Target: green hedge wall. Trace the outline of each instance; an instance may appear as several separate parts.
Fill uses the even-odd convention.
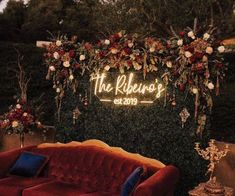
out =
[[[57,127],[57,140],[64,142],[68,142],[74,140],[98,139],[103,141],[112,146],[118,146],[130,152],[139,153],[145,156],[154,158],[159,160],[166,164],[172,164],[178,167],[181,173],[181,179],[177,189],[176,195],[187,195],[187,191],[192,188],[200,182],[205,181],[206,164],[197,154],[194,149],[194,143],[198,141],[205,145],[209,138],[209,131],[205,131],[202,139],[195,135],[196,128],[193,117],[194,115],[194,104],[192,100],[185,102],[183,94],[177,94],[177,105],[173,108],[170,104],[166,107],[163,107],[163,98],[152,105],[146,106],[120,106],[109,104],[101,103],[97,97],[92,96],[89,106],[85,107],[79,100],[79,95],[73,95],[67,92],[62,105],[61,120]],[[185,103],[191,115],[184,128],[181,128],[181,121],[179,115]],[[82,113],[79,117],[77,124],[72,125],[72,112],[77,104]],[[84,90],[90,90],[88,79],[80,82],[80,92],[84,97]],[[209,127],[209,119],[207,125]]]

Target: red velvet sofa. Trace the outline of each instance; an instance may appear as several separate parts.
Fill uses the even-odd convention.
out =
[[[147,158],[137,154],[128,153],[120,148],[115,147],[111,147],[101,141],[95,140],[89,140],[84,142],[73,142],[66,144],[42,144],[38,146],[32,146],[0,153],[0,196],[88,196],[120,196],[121,187],[126,179],[136,167],[141,166],[145,168],[145,176],[135,189],[132,195],[137,196],[173,196],[175,187],[179,179],[179,172],[177,168],[171,165],[167,166],[156,160]],[[17,176],[10,176],[7,174],[10,168],[14,163],[22,151],[28,151],[49,156],[49,161],[39,176],[34,178],[30,178]]]

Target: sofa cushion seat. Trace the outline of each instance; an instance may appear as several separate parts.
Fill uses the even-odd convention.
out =
[[[117,193],[115,194],[107,192],[100,192],[84,190],[83,188],[77,185],[63,182],[59,181],[52,181],[54,182],[50,182],[35,186],[24,190],[22,195],[25,196],[69,196],[107,196],[114,195],[112,196],[118,195]]]
[[[0,179],[0,195],[3,196],[8,196],[12,195],[17,196],[19,195],[20,196],[22,195],[22,191],[26,188],[33,187],[33,186],[47,182],[51,181],[50,180],[49,178],[30,178],[18,176],[11,176],[6,178]]]

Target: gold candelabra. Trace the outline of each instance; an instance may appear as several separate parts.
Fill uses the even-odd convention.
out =
[[[209,145],[205,150],[201,149],[199,143],[195,143],[195,148],[194,148],[200,156],[204,159],[209,161],[210,163],[208,165],[208,169],[206,174],[210,174],[210,181],[212,180],[215,167],[215,166],[220,160],[221,159],[226,156],[229,150],[229,146],[227,143],[223,150],[219,150],[217,146],[215,145],[215,141],[216,140],[212,139],[208,142]]]

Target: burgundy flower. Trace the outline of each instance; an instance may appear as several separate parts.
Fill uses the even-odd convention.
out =
[[[75,56],[75,51],[74,50],[70,50],[69,52],[69,56],[70,58],[74,58]]]
[[[184,33],[186,32],[182,31],[178,34],[182,37],[186,34]]]
[[[178,87],[181,92],[185,91],[185,85],[181,83],[178,85]]]
[[[93,48],[92,44],[91,44],[88,42],[87,41],[84,45],[85,49],[89,51],[90,50]]]
[[[224,67],[224,64],[222,63],[216,63],[215,66],[216,68],[220,69]]]
[[[60,56],[64,55],[65,53],[65,51],[63,50],[59,50],[58,52]]]
[[[202,53],[196,52],[194,56],[198,59],[203,59],[201,58],[205,55]]]
[[[190,58],[190,62],[193,63],[196,61],[196,56],[195,55],[191,57]]]

